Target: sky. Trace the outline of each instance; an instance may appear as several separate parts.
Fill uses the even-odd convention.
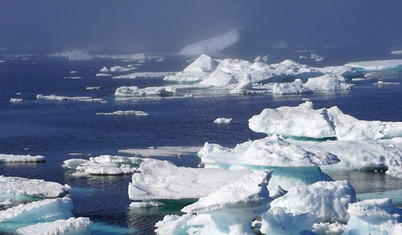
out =
[[[0,51],[13,52],[57,52],[65,50],[114,51],[131,52],[153,51],[177,52],[187,44],[224,33],[236,28],[244,27],[244,39],[241,48],[246,51],[249,45],[251,50],[273,50],[274,45],[284,41],[289,47],[304,49],[316,47],[333,47],[345,45],[352,48],[359,47],[368,49],[377,47],[402,49],[402,30],[400,30],[402,1],[384,1],[378,0],[358,1],[336,0],[284,1],[230,0],[210,1],[201,0],[163,1],[146,0],[134,1],[96,1],[92,0],[80,1],[41,1],[1,0],[0,5]]]

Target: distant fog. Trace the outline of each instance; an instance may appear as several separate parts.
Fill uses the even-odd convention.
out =
[[[282,49],[277,45],[295,50],[299,49],[324,48],[335,47],[350,48],[363,51],[385,51],[393,48],[402,49],[402,30],[400,30],[402,19],[402,1],[251,1],[193,1],[189,0],[175,1],[32,1],[6,1],[0,1],[0,54],[11,53],[48,53],[75,49],[92,51],[133,53],[146,51],[161,52],[178,52],[188,44],[224,33],[236,28],[244,27],[243,41],[237,46],[236,51],[260,53]]]

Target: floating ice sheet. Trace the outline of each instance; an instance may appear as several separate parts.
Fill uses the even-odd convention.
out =
[[[153,96],[162,97],[171,96],[176,93],[176,92],[175,88],[171,86],[151,87],[141,88],[141,89],[135,86],[124,86],[116,89],[115,94],[116,97],[138,97]]]
[[[227,124],[231,123],[232,119],[233,118],[218,118],[214,120],[213,123],[218,124]]]
[[[25,235],[39,234],[55,235],[60,234],[83,234],[83,235],[87,234],[91,234],[90,228],[91,222],[89,218],[85,217],[81,217],[77,218],[73,218],[58,220],[51,222],[37,223],[39,224],[32,225],[18,229],[16,233]]]
[[[117,110],[119,111],[109,112],[99,112],[95,114],[97,115],[114,116],[126,115],[141,116],[148,116],[148,113],[144,111],[128,110]]]
[[[37,100],[41,100],[58,101],[69,101],[88,102],[101,102],[101,103],[105,102],[103,99],[99,98],[94,98],[85,96],[81,97],[70,97],[66,96],[50,95],[44,95],[38,94],[36,97]]]
[[[24,155],[4,154],[0,154],[0,163],[19,163],[38,162],[43,162],[45,161],[45,157],[44,156],[36,155],[38,156]]]

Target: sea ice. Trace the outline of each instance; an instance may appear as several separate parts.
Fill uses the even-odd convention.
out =
[[[120,153],[125,153],[140,157],[180,157],[184,155],[194,155],[203,147],[183,146],[162,146],[160,147],[152,147],[145,149],[133,149],[119,150]]]
[[[151,201],[143,202],[145,201],[141,201],[139,202],[131,202],[129,206],[131,208],[142,208],[153,207],[157,207],[165,205],[164,203],[155,201]]]
[[[349,140],[364,141],[386,139],[402,136],[402,122],[393,122],[369,121],[359,120],[349,115],[345,114],[335,106],[328,109],[326,108],[314,110],[312,102],[308,101],[296,107],[283,106],[276,109],[265,109],[258,115],[253,116],[249,121],[249,128],[256,132],[265,133],[269,135],[276,134],[292,137],[303,137],[320,139],[337,137],[338,140]]]
[[[0,163],[19,163],[38,162],[45,162],[45,158],[44,156],[36,155],[38,156],[24,155],[5,154],[0,154]]]
[[[127,110],[123,111],[121,110],[117,110],[119,111],[109,112],[99,112],[95,114],[98,115],[104,115],[108,116],[115,115],[126,115],[143,116],[148,116],[148,113],[144,111]]]
[[[54,182],[45,181],[40,179],[30,179],[18,177],[12,177],[0,176],[0,201],[3,201],[7,199],[11,199],[14,201],[18,201],[25,196],[29,196],[43,198],[51,198],[60,197],[65,195],[69,192],[71,188],[67,185],[62,185],[58,183]]]
[[[179,53],[181,55],[198,55],[203,53],[212,54],[216,53],[234,44],[240,40],[240,33],[238,29],[233,29],[233,30],[225,34],[217,36],[216,37],[204,40],[188,45],[182,49]]]
[[[218,118],[214,120],[213,123],[218,124],[227,124],[231,123],[232,119],[233,118]]]
[[[397,224],[402,222],[402,209],[392,206],[392,200],[387,198],[380,199],[374,199],[366,200],[350,204],[348,210],[347,210],[350,216],[345,233],[350,235],[357,234],[392,234],[391,232]]]
[[[41,100],[58,101],[70,101],[89,102],[101,102],[101,103],[105,102],[103,99],[99,98],[85,97],[87,96],[81,97],[70,97],[66,96],[50,95],[44,95],[38,94],[36,97],[37,100]]]
[[[134,72],[136,73],[125,74],[117,76],[113,76],[113,79],[129,79],[146,78],[162,78],[168,76],[174,75],[178,72]]]
[[[91,234],[90,227],[92,223],[89,218],[85,217],[74,218],[57,220],[52,222],[48,222],[40,223],[21,228],[17,230],[17,234],[30,235],[34,234],[38,235],[40,234],[47,235],[54,235],[67,234],[72,235]]]
[[[395,50],[391,51],[391,54],[396,55],[402,55],[402,50]]]
[[[22,103],[24,100],[21,98],[10,98],[10,103]]]
[[[294,213],[298,214],[303,213],[310,213],[320,218],[320,221],[327,222],[347,222],[349,218],[349,214],[347,212],[349,202],[350,203],[356,202],[356,192],[350,183],[346,181],[321,181],[307,186],[308,185],[297,186],[289,189],[288,193],[283,196],[278,198],[271,202],[271,208],[279,207],[283,207],[287,213]]]
[[[153,87],[149,87],[143,88],[141,89],[135,86],[124,86],[116,89],[115,94],[116,97],[138,97],[153,96],[157,96],[162,97],[171,96],[176,93],[176,91],[174,87],[169,86]]]
[[[171,163],[164,161],[150,160],[142,163],[138,169],[140,173],[133,174],[132,181],[129,185],[129,198],[133,200],[145,200],[168,199],[176,200],[181,199],[199,198],[207,195],[229,182],[235,181],[252,172],[248,170],[238,170],[234,171],[216,168],[211,169],[199,168],[177,167]]]
[[[332,234],[330,235],[342,234],[346,229],[346,225],[338,222],[337,221],[333,223],[326,222],[322,222],[313,224],[313,232],[317,233],[318,234]]]
[[[67,58],[71,61],[78,61],[91,60],[95,58],[91,55],[85,52],[77,50],[73,50],[71,51],[66,51],[49,55],[51,57],[58,57]]]
[[[388,70],[401,69],[402,67],[402,60],[400,59],[395,59],[393,60],[382,60],[370,61],[352,62],[345,65],[352,67],[353,67],[359,70],[366,71],[379,71]]]
[[[79,159],[69,159],[65,161],[62,166],[76,171],[72,175],[78,176],[101,175],[118,175],[131,174],[138,171],[137,169],[141,163],[146,160],[133,157],[127,157],[106,155],[102,155],[97,157],[90,157],[89,160]]]

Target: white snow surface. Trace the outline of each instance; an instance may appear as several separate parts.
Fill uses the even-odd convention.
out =
[[[176,89],[174,87],[170,86],[151,87],[141,88],[141,89],[136,86],[124,86],[116,89],[115,94],[116,97],[138,97],[153,96],[162,97],[171,96],[176,93]]]
[[[339,108],[335,106],[328,109],[324,108],[315,110],[312,102],[308,101],[295,107],[282,106],[276,109],[265,109],[258,115],[253,116],[249,121],[249,126],[253,131],[258,132],[265,133],[269,135],[276,134],[295,137],[322,138],[328,138],[337,137],[338,140],[349,140],[364,141],[384,139],[388,139],[402,136],[402,122],[393,122],[369,121],[359,120],[349,115],[343,113]]]
[[[233,30],[227,33],[208,39],[196,42],[192,44],[186,46],[178,53],[181,55],[199,55],[205,53],[210,54],[214,54],[234,44],[240,40],[240,33],[238,29],[233,29]]]
[[[205,143],[204,147],[197,153],[203,163],[217,165],[221,164],[240,165],[275,167],[298,167],[324,165],[336,163],[340,161],[334,156],[323,151],[315,153],[307,151],[298,145],[292,144],[278,136],[275,135],[264,138],[239,144],[233,148],[229,148],[223,147],[217,144],[213,144]]]
[[[317,223],[313,224],[313,232],[317,233],[318,234],[331,234],[335,235],[336,234],[342,234],[346,229],[346,225],[335,221],[334,223],[324,222]]]
[[[40,223],[18,229],[17,232],[18,234],[29,235],[35,234],[36,235],[50,235],[73,234],[91,234],[90,227],[92,223],[89,218],[85,217],[73,218],[57,220],[52,222],[48,222]]]
[[[349,205],[348,212],[350,214],[350,218],[347,224],[347,228],[344,234],[391,234],[391,232],[398,223],[401,223],[402,219],[402,209],[392,206],[392,200],[387,198],[383,198],[381,199],[371,199],[358,202]]]
[[[29,155],[23,155],[5,154],[0,154],[0,163],[17,163],[36,162],[43,162],[45,161],[45,157],[40,155],[33,156]]]
[[[227,124],[231,123],[232,119],[233,118],[218,118],[214,120],[213,123],[218,124]]]
[[[72,216],[71,210],[73,209],[72,199],[65,197],[63,198],[50,199],[46,199],[39,201],[31,202],[27,204],[21,204],[15,207],[0,211],[0,222],[17,222],[21,223],[30,222],[40,222],[49,221],[53,219],[66,219]]]
[[[163,146],[159,147],[152,147],[145,149],[133,149],[119,150],[120,153],[124,153],[131,154],[135,156],[144,157],[180,157],[184,155],[193,155],[197,153],[202,147],[188,146]]]
[[[271,202],[271,208],[279,207],[283,207],[287,213],[309,213],[314,215],[321,219],[321,221],[329,222],[333,222],[337,221],[346,223],[349,218],[349,214],[347,212],[349,202],[350,203],[356,202],[356,192],[350,183],[346,181],[321,181],[308,186],[304,185],[298,186],[289,189],[288,193],[283,196],[278,198]]]
[[[156,227],[155,231],[157,234],[166,235],[189,234],[205,234],[203,235],[211,234],[218,235],[223,233],[217,229],[211,217],[211,215],[207,214],[199,214],[197,215],[189,213],[181,216],[175,215],[166,215],[163,220],[156,223],[155,227]]]
[[[64,167],[72,169],[77,171],[72,175],[78,176],[101,175],[118,175],[131,174],[138,171],[137,169],[141,162],[145,161],[145,159],[141,159],[134,157],[127,157],[107,155],[102,155],[97,157],[90,157],[89,160],[81,159],[75,159],[75,158],[64,161],[63,166]]]
[[[129,185],[129,198],[133,200],[177,199],[198,198],[205,196],[223,186],[224,184],[235,181],[252,172],[248,170],[241,170],[233,171],[216,168],[209,169],[205,168],[198,168],[178,167],[166,161],[150,160],[149,161],[143,162],[138,169],[141,173],[137,173],[133,174],[132,181]]]
[[[368,61],[364,61],[347,63],[346,65],[352,67],[362,70],[367,71],[377,71],[394,69],[401,68],[402,66],[402,59],[395,59],[391,60],[382,60]]]
[[[144,111],[128,110],[117,110],[119,111],[109,112],[99,112],[95,114],[97,115],[114,116],[128,115],[139,116],[148,116],[148,113]]]
[[[39,197],[44,198],[53,198],[63,196],[69,192],[71,188],[67,184],[63,186],[63,185],[55,182],[45,181],[41,179],[30,179],[18,177],[12,177],[0,176],[0,194],[10,194],[8,193],[17,194],[21,194]]]

